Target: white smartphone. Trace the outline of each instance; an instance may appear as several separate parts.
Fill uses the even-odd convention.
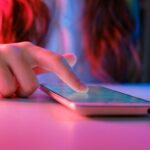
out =
[[[89,89],[90,90],[86,93],[79,93],[74,91],[67,86],[63,84],[58,85],[56,86],[52,86],[44,84],[40,84],[40,89],[45,92],[58,102],[75,111],[80,113],[80,114],[93,116],[91,115],[145,115],[150,113],[150,102],[146,100],[128,95],[123,93],[119,92],[106,88],[102,86],[94,85],[88,85]]]

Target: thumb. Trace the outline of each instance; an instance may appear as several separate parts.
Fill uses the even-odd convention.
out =
[[[75,54],[71,53],[67,53],[63,55],[63,56],[70,66],[72,67],[76,64],[77,60],[77,58]]]

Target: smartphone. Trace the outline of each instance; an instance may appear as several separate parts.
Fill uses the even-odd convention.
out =
[[[52,86],[45,84],[40,84],[40,89],[45,92],[54,99],[58,102],[74,111],[75,111],[83,115],[87,115],[91,116],[96,115],[145,115],[150,113],[150,101],[135,97],[107,88],[97,85],[88,85],[89,89],[87,93],[79,93],[74,91],[66,85],[62,84]]]

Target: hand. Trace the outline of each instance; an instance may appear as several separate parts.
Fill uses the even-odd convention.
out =
[[[37,74],[46,72],[51,71],[54,73],[67,84],[72,88],[77,91],[83,92],[87,90],[87,87],[80,82],[77,78],[72,72],[70,67],[68,63],[72,65],[76,62],[73,55],[69,54],[62,56],[59,55],[53,52],[37,46],[29,42],[19,42],[21,43],[4,44],[0,44],[0,92],[3,97],[11,97],[15,94],[18,96],[25,97],[31,95],[38,87],[38,82],[36,76]]]

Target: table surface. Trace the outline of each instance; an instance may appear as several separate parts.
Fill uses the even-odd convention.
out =
[[[31,98],[27,99],[1,99],[0,104],[0,150],[64,150],[144,150],[150,150],[150,117],[147,116],[143,117],[95,117],[91,118],[83,116],[71,111],[68,109],[50,99],[47,95],[39,91],[37,91]],[[143,85],[106,85],[111,88],[136,96],[150,100],[150,84]]]

